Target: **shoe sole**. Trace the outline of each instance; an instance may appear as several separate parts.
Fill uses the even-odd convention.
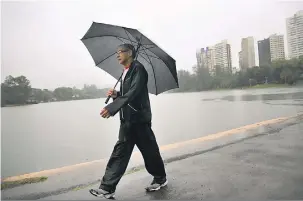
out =
[[[165,180],[167,181],[158,187],[154,189],[152,189],[146,188],[146,191],[151,192],[157,191],[164,187],[168,184],[168,180]]]
[[[105,194],[107,195],[102,194],[98,194],[94,193],[94,192],[92,189],[88,191],[93,195],[97,197],[103,197],[107,199],[114,199],[115,198],[115,194],[114,193],[110,194]]]

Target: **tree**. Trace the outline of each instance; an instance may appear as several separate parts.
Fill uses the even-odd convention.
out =
[[[39,102],[48,102],[52,101],[52,100],[54,96],[52,92],[47,89],[34,89],[33,87],[32,92],[32,99],[33,99]]]
[[[192,67],[193,69],[194,74],[193,77],[195,79],[194,83],[195,82],[194,86],[197,91],[206,90],[211,88],[212,78],[209,73],[208,69],[203,67],[199,67],[196,65]]]
[[[1,85],[1,91],[4,96],[2,99],[2,105],[13,104],[25,104],[29,98],[31,94],[31,88],[30,81],[24,76],[15,77],[11,76],[7,76],[5,80]]]
[[[62,101],[72,100],[73,96],[73,89],[69,87],[58,87],[60,88],[56,88],[54,91],[54,95],[57,100]]]
[[[179,70],[177,74],[178,74],[179,86],[180,87],[172,91],[177,92],[193,91],[195,91],[195,81],[194,77],[189,71],[183,70]]]
[[[280,75],[281,80],[283,80],[285,84],[286,84],[288,80],[292,80],[292,70],[291,72],[290,68],[286,67],[284,67],[281,72]]]

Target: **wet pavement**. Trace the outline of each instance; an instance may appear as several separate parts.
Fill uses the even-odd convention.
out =
[[[269,200],[282,199],[303,199],[303,173],[302,169],[303,165],[303,120],[299,123],[273,133],[260,136],[253,138],[203,154],[175,162],[170,163],[166,166],[169,182],[168,186],[157,192],[151,193],[146,193],[143,188],[151,181],[151,177],[144,171],[126,176],[122,179],[117,189],[116,195],[116,199],[162,200],[175,199],[200,199],[213,200],[222,199],[226,200],[241,199],[265,199]],[[74,199],[72,200],[88,199],[92,200],[99,199],[92,196],[88,193],[89,187],[81,190],[57,196],[44,198],[55,200]]]
[[[151,193],[145,193],[144,188],[152,179],[145,170],[124,176],[117,188],[116,199],[157,200],[182,199],[198,199],[215,200],[222,199],[226,200],[243,199],[264,199],[268,200],[281,199],[303,199],[303,116],[301,115],[296,118],[279,124],[279,126],[271,126],[273,129],[253,130],[250,136],[219,146],[194,156],[168,163],[166,166],[169,182],[168,186],[157,192]],[[50,200],[93,200],[100,199],[89,194],[88,190],[92,187],[97,187],[99,183],[93,182],[92,186],[81,189],[75,188],[66,193],[44,196],[39,195],[41,199]],[[11,197],[13,199],[34,199],[35,197],[28,196]]]

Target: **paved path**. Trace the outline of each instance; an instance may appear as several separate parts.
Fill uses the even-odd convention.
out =
[[[144,187],[151,181],[151,177],[147,174],[145,170],[123,177],[117,189],[116,195],[116,199],[136,199],[140,200],[161,199],[202,199],[211,200],[258,199],[303,199],[303,121],[301,120],[294,125],[286,127],[282,130],[278,129],[269,133],[264,133],[258,136],[196,156],[170,163],[166,166],[169,180],[168,186],[158,192],[148,193],[144,192]],[[94,200],[101,199],[90,195],[88,192],[89,188],[79,190],[55,196],[43,198],[45,199],[58,200],[70,199],[75,200]]]

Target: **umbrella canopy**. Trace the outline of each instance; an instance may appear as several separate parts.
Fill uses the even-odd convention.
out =
[[[137,60],[143,64],[148,73],[148,87],[149,93],[157,95],[161,93],[178,87],[178,80],[175,60],[153,42],[137,30],[135,29],[119,26],[93,22],[87,32],[81,40],[87,48],[95,63],[95,65],[102,69],[117,79],[119,79],[121,75],[123,67],[118,63],[116,56],[117,49],[119,45],[127,43],[131,44],[137,49]]]

